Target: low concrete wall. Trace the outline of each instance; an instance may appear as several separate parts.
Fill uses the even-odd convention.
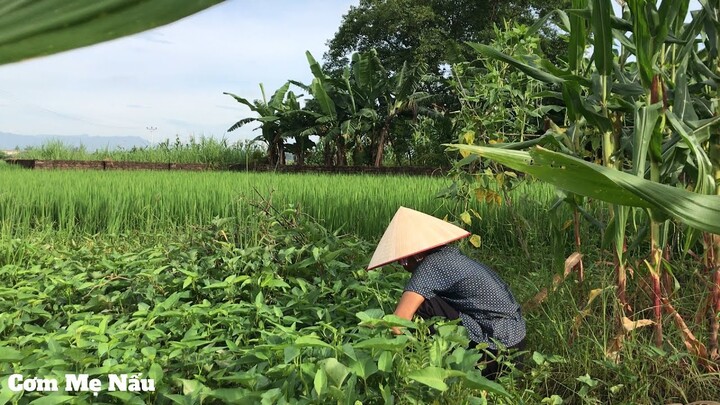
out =
[[[31,169],[66,169],[89,170],[189,170],[193,171],[212,170],[216,169],[213,165],[199,164],[169,163],[128,162],[122,161],[86,161],[64,160],[43,160],[21,159],[5,159],[8,164],[16,164]]]
[[[256,165],[251,165],[247,167],[242,163],[237,165],[230,165],[229,170],[240,171],[272,172],[289,173],[321,173],[344,174],[363,174],[386,175],[411,175],[434,176],[441,176],[445,174],[446,170],[441,168],[423,167],[408,166],[404,167],[383,167],[361,166],[302,166],[290,165],[284,166]]]
[[[445,169],[438,168],[409,166],[405,167],[341,166],[298,166],[294,165],[282,166],[234,164],[228,165],[188,164],[184,163],[159,163],[112,161],[86,161],[15,159],[10,158],[5,161],[31,169],[65,169],[88,170],[180,170],[195,171],[218,170],[266,172],[291,173],[313,173],[346,174],[391,175],[406,175],[441,176],[445,174]]]

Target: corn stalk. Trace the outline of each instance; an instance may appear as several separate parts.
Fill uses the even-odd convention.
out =
[[[620,118],[608,109],[610,87],[613,80],[613,35],[611,29],[611,19],[614,15],[610,0],[593,0],[591,12],[591,25],[593,29],[594,49],[593,57],[599,78],[601,92],[600,97],[601,115],[611,122],[615,119],[617,124]],[[621,309],[618,315],[618,326],[620,321],[631,309],[626,296],[627,280],[625,264],[626,228],[628,208],[611,204],[609,208],[612,213],[613,228],[614,256],[616,279],[616,293]],[[602,148],[603,164],[607,167],[618,171],[622,165],[622,159],[615,156],[617,152],[617,147],[620,143],[621,125],[613,125],[605,128],[602,133]]]
[[[711,295],[710,331],[709,343],[708,345],[711,359],[720,360],[720,351],[718,345],[718,336],[720,328],[720,235],[716,233],[709,236],[710,244],[707,248],[706,254],[709,272],[711,278],[710,297]],[[709,153],[713,168],[713,172],[716,186],[715,194],[720,196],[720,134],[716,133],[712,139],[709,148]]]
[[[720,234],[714,233],[705,235],[708,242],[705,247],[706,265],[710,279],[710,313],[708,318],[710,323],[709,350],[709,356],[716,360],[720,359],[720,353],[718,347],[718,339],[720,316]],[[705,28],[703,34],[708,60],[706,64],[698,66],[706,75],[716,79],[720,73],[720,58],[718,54],[719,50],[717,42],[720,38],[720,0],[701,0],[702,10],[699,14],[706,19],[702,20],[712,29]],[[708,162],[705,167],[714,182],[714,188],[711,180],[705,184],[704,191],[720,196],[720,132],[716,129],[709,136],[704,148],[707,152]],[[714,100],[714,118],[720,118],[720,104],[717,99],[720,95],[720,88],[715,85]]]

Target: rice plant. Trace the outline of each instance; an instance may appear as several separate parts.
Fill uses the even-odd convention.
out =
[[[0,180],[0,225],[4,235],[21,236],[31,231],[46,229],[76,234],[120,233],[133,231],[162,232],[183,229],[196,224],[207,224],[216,218],[246,218],[251,202],[263,198],[278,204],[294,204],[310,215],[321,220],[328,228],[358,235],[371,239],[379,238],[398,206],[405,206],[441,217],[457,215],[456,207],[436,195],[451,186],[448,180],[430,177],[251,173],[217,172],[179,172],[49,171],[7,170]],[[544,229],[552,223],[545,207],[554,195],[551,187],[536,182],[516,188],[512,197],[517,203],[512,206],[476,202],[474,208],[482,219],[474,224],[473,230],[493,246],[512,246],[516,237],[505,232],[518,219],[509,212],[514,210],[535,226],[526,229]],[[536,238],[546,238],[540,231],[532,231]]]

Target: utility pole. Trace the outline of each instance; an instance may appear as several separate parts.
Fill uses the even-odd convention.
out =
[[[158,128],[153,126],[149,126],[145,128],[150,132],[151,138],[151,146],[154,146],[155,142],[154,141],[154,133]]]

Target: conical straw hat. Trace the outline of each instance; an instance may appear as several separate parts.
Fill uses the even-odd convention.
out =
[[[404,207],[400,207],[394,216],[382,237],[372,257],[367,269],[372,269],[457,240],[469,236],[471,233],[459,227],[427,214]]]

